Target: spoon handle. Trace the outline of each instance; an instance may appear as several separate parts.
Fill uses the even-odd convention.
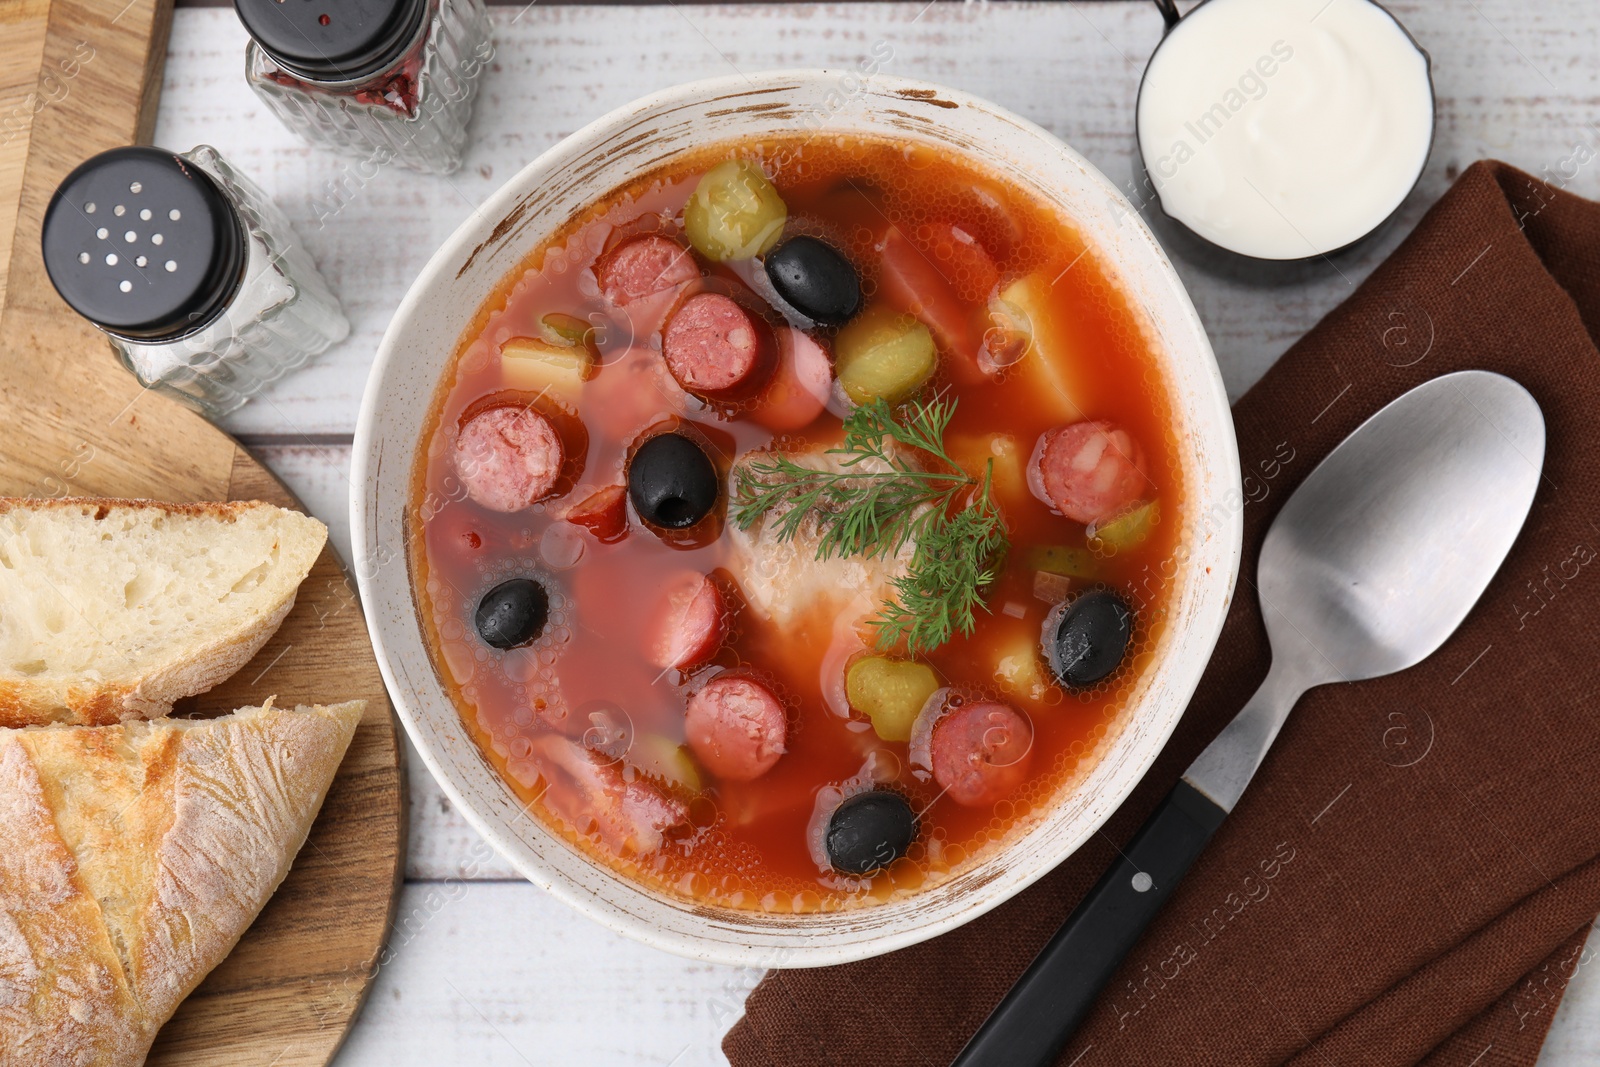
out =
[[[955,1060],[951,1067],[1050,1067],[1098,995],[1225,818],[1226,811],[1181,779],[1127,846],[1119,858],[1074,911]]]

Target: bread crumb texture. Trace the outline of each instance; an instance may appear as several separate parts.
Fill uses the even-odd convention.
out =
[[[58,723],[95,725],[168,714],[174,700],[208,690],[244,665],[274,633],[293,604],[298,587],[315,562],[326,540],[326,527],[307,515],[258,502],[189,505],[91,499],[43,500],[0,498],[0,726]]]
[[[225,957],[281,882],[312,824],[364,711],[364,701],[327,706],[249,708],[215,720],[164,719],[100,728],[58,726],[0,730],[0,1067],[117,1067],[142,1063],[160,1027],[209,971]]]

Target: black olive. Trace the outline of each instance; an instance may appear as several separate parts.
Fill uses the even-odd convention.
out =
[[[683,529],[693,526],[710,513],[717,502],[720,486],[716,468],[699,444],[679,433],[663,433],[649,439],[635,452],[627,472],[629,496],[637,512],[647,522],[667,529]]]
[[[917,821],[907,801],[897,793],[885,790],[874,790],[849,797],[831,814],[826,831],[825,846],[829,862],[833,868],[843,873],[864,875],[888,866],[906,853],[917,834]]]
[[[538,581],[527,578],[515,578],[496,585],[483,596],[477,607],[474,619],[477,632],[484,642],[497,649],[508,650],[528,644],[541,634],[549,618],[549,595]]]
[[[796,236],[784,242],[766,256],[764,263],[766,274],[778,294],[796,310],[819,324],[842,325],[855,315],[861,304],[861,286],[856,270],[843,254],[821,240],[808,236]]]
[[[1092,686],[1110,675],[1119,665],[1124,657],[1132,634],[1133,612],[1124,600],[1114,592],[1101,589],[1085,593],[1072,602],[1062,615],[1054,640],[1052,667],[1067,686],[1077,688]]]

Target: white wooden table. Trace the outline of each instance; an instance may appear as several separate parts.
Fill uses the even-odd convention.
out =
[[[157,132],[157,143],[179,149],[210,142],[272,192],[306,240],[353,319],[350,339],[228,420],[227,425],[271,465],[329,526],[347,560],[349,446],[367,369],[393,308],[432,251],[494,188],[566,134],[647,91],[700,77],[782,67],[853,66],[881,39],[894,48],[887,72],[941,81],[997,101],[1058,134],[1124,187],[1132,181],[1133,109],[1139,74],[1162,29],[1153,5],[1141,3],[916,3],[904,4],[495,8],[500,55],[487,76],[469,162],[448,180],[388,169],[371,178],[337,156],[303,147],[259,106],[242,79],[244,36],[230,8],[177,11]],[[687,962],[614,937],[521,880],[470,829],[413,756],[410,855],[390,961],[338,1061],[341,1067],[402,1064],[699,1065],[725,1063],[717,1045],[758,973]],[[1392,0],[1390,6],[1432,54],[1440,106],[1438,137],[1426,175],[1398,225],[1363,262],[1321,282],[1267,291],[1223,282],[1178,264],[1212,339],[1231,395],[1237,396],[1383,257],[1467,163],[1487,155],[1552,175],[1580,144],[1600,156],[1600,12],[1592,0]],[[1559,1010],[1542,1063],[1552,1067],[1600,1062],[1600,980],[1585,966]],[[1600,166],[1589,165],[1569,181],[1574,192],[1600,197]]]

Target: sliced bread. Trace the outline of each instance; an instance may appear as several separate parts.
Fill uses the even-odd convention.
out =
[[[327,535],[323,524],[303,514],[262,503],[174,504],[121,500],[0,498],[0,728],[51,723],[98,725],[167,714],[175,700],[206,691],[241,668],[274,633],[294,603],[296,591],[319,556]]]
[[[329,706],[248,708],[215,720],[164,719],[99,728],[55,726],[0,730],[0,1067],[51,1064],[120,1067],[142,1063],[160,1027],[209,971],[226,956],[281,882],[306,837],[363,714],[364,701]]]

